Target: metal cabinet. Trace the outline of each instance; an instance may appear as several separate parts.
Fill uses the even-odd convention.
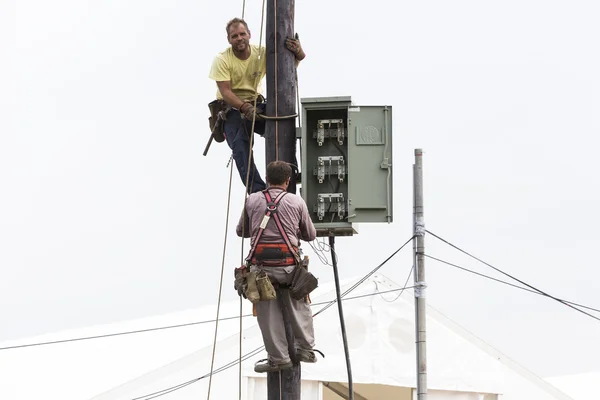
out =
[[[300,192],[307,205],[319,236],[333,235],[345,236],[357,233],[352,223],[391,223],[393,219],[392,131],[392,106],[361,106],[353,105],[350,97],[302,98],[302,127],[300,131],[301,147],[301,169],[302,175]]]

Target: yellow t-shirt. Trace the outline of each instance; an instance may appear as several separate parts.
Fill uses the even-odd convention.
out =
[[[255,96],[255,85],[258,85],[258,94],[262,94],[262,80],[266,74],[266,50],[264,46],[259,50],[259,46],[250,44],[251,54],[247,60],[242,60],[236,57],[231,47],[220,53],[215,57],[208,77],[216,81],[230,81],[232,90],[242,101],[253,101]],[[217,89],[217,99],[222,99],[221,92]],[[260,62],[258,57],[260,53]]]

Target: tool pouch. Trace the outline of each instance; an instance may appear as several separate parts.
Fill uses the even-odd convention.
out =
[[[234,269],[234,289],[237,291],[238,295],[242,296],[246,299],[247,283],[247,270],[245,266]]]
[[[207,105],[210,111],[209,122],[209,127],[216,142],[222,142],[225,140],[224,133],[224,125],[223,121],[225,115],[228,110],[226,103],[222,100],[214,100]]]
[[[273,285],[272,284],[270,279],[265,272],[261,270],[256,276],[256,283],[260,297],[260,301],[267,301],[276,299],[276,293]]]
[[[256,272],[250,271],[247,275],[247,291],[246,293],[247,299],[253,303],[258,303],[261,299],[260,293],[259,293],[257,285],[257,279],[256,281],[257,276]]]
[[[290,295],[293,299],[297,300],[301,300],[306,298],[314,289],[318,287],[318,280],[313,274],[308,271],[306,267],[300,264],[294,268],[290,290]]]

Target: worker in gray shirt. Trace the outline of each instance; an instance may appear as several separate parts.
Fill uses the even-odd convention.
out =
[[[267,189],[249,195],[236,229],[237,236],[251,239],[251,249],[246,261],[249,271],[255,272],[264,271],[275,287],[279,285],[291,288],[282,299],[262,300],[255,302],[258,324],[261,330],[265,347],[269,358],[255,365],[255,372],[271,372],[289,368],[293,365],[289,354],[282,312],[279,301],[283,300],[289,313],[295,340],[296,354],[298,361],[314,363],[316,359],[314,352],[314,333],[312,312],[306,294],[316,286],[306,289],[292,287],[298,281],[307,281],[302,278],[296,279],[300,274],[304,277],[309,274],[309,281],[316,282],[316,278],[312,277],[301,264],[299,249],[301,240],[310,241],[316,239],[316,229],[310,217],[307,206],[302,197],[287,191],[292,171],[291,165],[282,161],[272,161],[266,168]],[[300,294],[296,296],[295,291],[300,290]]]

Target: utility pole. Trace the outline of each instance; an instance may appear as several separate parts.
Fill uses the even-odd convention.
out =
[[[294,37],[294,0],[267,0],[266,45],[266,66],[267,100],[266,115],[270,117],[287,116],[293,115],[296,110],[296,74],[295,55],[285,47],[285,40],[289,37]],[[267,119],[265,126],[265,151],[266,165],[275,160],[285,161],[299,167],[296,158],[296,135],[295,118]],[[290,354],[294,364],[292,368],[277,372],[271,372],[267,374],[267,382],[268,400],[301,400],[301,368],[300,363],[296,361],[292,330],[285,305],[282,310]],[[288,188],[288,192],[296,194],[296,176],[293,172]],[[278,291],[277,296],[285,295],[289,297],[289,291]]]
[[[267,99],[266,114],[270,117],[283,117],[292,115],[296,113],[296,67],[294,54],[285,47],[286,38],[294,38],[294,0],[268,0],[267,4],[266,39],[266,63]],[[276,119],[268,119],[265,125],[266,155],[266,165],[272,161],[278,160],[285,161],[299,167],[296,156],[296,129],[295,118]],[[296,194],[296,176],[293,172],[288,188],[288,192]]]
[[[414,233],[413,246],[415,271],[414,275],[415,285],[414,296],[415,294],[415,309],[416,317],[415,321],[416,333],[417,383],[417,400],[427,400],[427,370],[426,347],[426,294],[424,254],[425,244],[424,238],[425,232],[423,197],[423,184],[422,149],[415,149],[414,153],[415,157],[415,163],[413,167],[414,191],[414,210],[413,217]]]

